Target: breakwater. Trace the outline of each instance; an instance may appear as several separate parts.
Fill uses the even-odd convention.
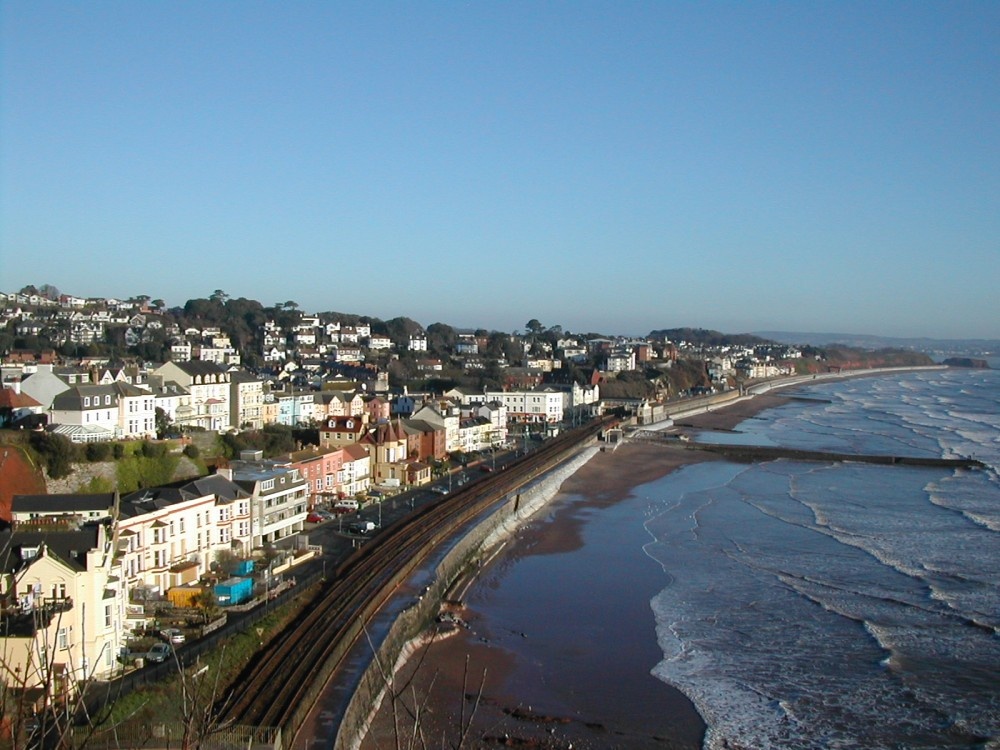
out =
[[[637,430],[630,435],[628,439],[661,444],[674,449],[695,450],[714,453],[733,461],[745,462],[768,461],[780,459],[827,462],[850,462],[886,465],[896,465],[950,468],[983,469],[987,466],[977,459],[961,457],[953,458],[906,456],[878,454],[861,454],[798,449],[776,446],[739,445],[682,441],[676,435],[650,430]]]

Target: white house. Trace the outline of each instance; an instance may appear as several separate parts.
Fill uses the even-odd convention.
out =
[[[178,415],[177,424],[203,428],[209,430],[227,430],[230,426],[230,376],[228,370],[213,362],[194,360],[185,362],[168,362],[154,370],[154,374],[160,377],[164,383],[172,381],[183,387],[190,393],[192,413],[188,415]]]

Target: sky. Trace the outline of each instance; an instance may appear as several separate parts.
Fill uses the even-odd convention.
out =
[[[7,0],[0,5],[0,291],[47,283],[75,296],[151,296],[173,305],[221,291],[271,304],[292,300],[305,312],[333,311],[513,331],[532,319],[575,332],[641,335],[654,329],[687,326],[734,332],[781,330],[954,338],[1000,338],[1000,2],[984,2],[627,2],[613,1],[353,2],[62,2]]]

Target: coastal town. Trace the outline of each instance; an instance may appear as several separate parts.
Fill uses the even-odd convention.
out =
[[[24,721],[53,706],[69,706],[87,682],[108,682],[128,670],[168,658],[170,649],[203,636],[230,611],[269,599],[279,573],[316,555],[315,546],[296,543],[319,525],[383,503],[384,499],[423,489],[445,495],[472,470],[492,471],[502,457],[522,454],[567,430],[612,412],[642,417],[671,402],[741,389],[769,378],[877,364],[926,364],[919,354],[891,353],[830,357],[827,352],[705,331],[654,332],[644,338],[572,333],[529,320],[523,331],[458,330],[443,324],[421,325],[406,318],[386,321],[346,314],[301,312],[293,301],[267,307],[220,291],[176,309],[145,296],[122,299],[88,299],[32,287],[0,295],[4,325],[0,422],[4,437],[0,501],[4,557],[2,576],[3,662],[8,710]],[[346,535],[362,538],[377,525],[367,520]]]

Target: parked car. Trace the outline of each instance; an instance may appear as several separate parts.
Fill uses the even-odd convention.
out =
[[[376,529],[376,525],[373,521],[363,520],[350,524],[348,529],[351,533],[358,534],[366,534],[372,532]]]
[[[436,486],[431,487],[431,491],[438,494],[442,495],[446,495],[449,493],[449,489],[447,487],[439,485],[434,485]]]
[[[180,644],[185,642],[185,635],[179,628],[167,628],[160,631],[160,636],[169,643],[176,644]]]
[[[119,660],[126,664],[151,663],[160,663],[166,660],[171,655],[173,647],[170,643],[158,643],[146,650],[133,650],[127,647],[123,647],[119,655]]]
[[[318,511],[314,510],[307,515],[306,521],[310,523],[322,523],[329,519],[324,516]]]

